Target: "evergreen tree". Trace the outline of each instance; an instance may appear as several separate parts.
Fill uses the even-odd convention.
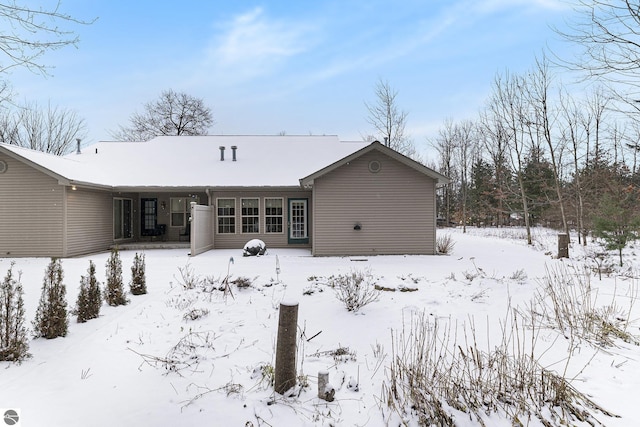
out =
[[[33,324],[35,337],[43,337],[49,339],[67,335],[68,329],[68,324],[66,294],[66,288],[63,282],[63,272],[60,260],[53,257],[46,270],[42,288],[42,293],[36,313],[35,320]]]
[[[91,319],[98,318],[100,309],[102,302],[100,286],[95,276],[95,264],[91,260],[88,270],[88,276],[82,276],[81,279],[80,289],[77,302],[77,319],[78,323],[83,323]]]
[[[640,239],[640,191],[631,185],[621,191],[621,195],[616,197],[606,193],[602,198],[600,204],[600,214],[593,219],[594,227],[593,236],[604,239],[607,250],[618,250],[620,267],[623,265],[622,250],[626,247],[628,242]]]
[[[147,293],[146,285],[145,270],[145,258],[144,254],[140,255],[141,254],[136,253],[134,259],[132,267],[131,266],[132,279],[130,283],[130,290],[133,295],[141,295]]]
[[[118,250],[115,247],[111,252],[110,257],[107,262],[105,298],[106,302],[111,306],[127,305],[128,301],[125,296],[122,277],[122,265]]]
[[[27,334],[25,324],[25,313],[23,299],[23,290],[20,281],[20,273],[17,279],[13,277],[13,268],[14,264],[13,261],[3,281],[0,285],[0,361],[21,361],[30,356],[28,352],[28,345]]]

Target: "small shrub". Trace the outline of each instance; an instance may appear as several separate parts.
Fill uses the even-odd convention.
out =
[[[452,238],[451,234],[446,234],[442,235],[438,235],[436,238],[436,249],[437,253],[443,254],[447,254],[451,253],[455,245],[455,243]]]
[[[90,260],[90,265],[87,271],[88,275],[86,276],[81,276],[80,285],[80,289],[76,305],[77,323],[83,323],[88,320],[98,318],[102,301],[100,285],[95,276],[95,264]]]
[[[134,259],[133,264],[131,268],[132,278],[130,284],[130,290],[133,295],[142,295],[147,293],[145,273],[145,255],[136,253]]]
[[[364,271],[353,271],[349,274],[341,275],[330,278],[329,283],[334,289],[337,299],[344,303],[348,311],[356,312],[367,304],[377,301],[380,295],[380,291],[375,288],[376,281],[368,270]]]
[[[234,284],[239,288],[239,289],[252,287],[251,286],[252,284],[252,280],[246,277],[241,276],[230,282]]]
[[[118,250],[114,248],[111,253],[106,265],[106,278],[105,301],[111,306],[126,305],[129,301],[126,299],[123,285],[122,274],[122,265]]]
[[[33,324],[35,338],[42,337],[49,339],[66,336],[68,329],[68,324],[66,294],[66,288],[63,282],[64,275],[60,260],[53,258],[47,268],[44,277],[41,295]]]
[[[190,321],[198,320],[208,315],[210,311],[207,309],[203,309],[196,308],[192,309],[183,315],[183,320],[187,321],[192,320]]]
[[[180,277],[173,276],[177,281],[185,290],[194,289],[203,283],[203,279],[195,273],[192,266],[188,263],[183,267],[178,267]]]
[[[25,324],[25,312],[23,298],[23,291],[20,279],[20,272],[17,278],[14,278],[13,271],[14,262],[12,262],[6,276],[0,286],[0,361],[6,361],[19,362],[29,357],[27,334]]]

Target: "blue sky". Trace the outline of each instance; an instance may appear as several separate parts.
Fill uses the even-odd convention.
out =
[[[20,101],[36,101],[73,109],[86,120],[88,131],[87,144],[110,139],[109,131],[127,123],[131,113],[142,110],[143,103],[157,99],[161,91],[171,88],[203,99],[213,111],[216,123],[210,134],[335,134],[344,140],[358,140],[371,131],[364,102],[375,103],[374,86],[382,78],[398,92],[397,105],[408,113],[406,130],[421,153],[427,150],[426,139],[435,135],[445,119],[473,118],[484,103],[496,72],[524,72],[546,47],[559,51],[567,49],[549,25],[562,25],[573,11],[560,0],[519,0],[271,1],[200,1],[62,0],[61,10],[81,19],[99,18],[92,25],[71,27],[81,38],[79,45],[47,54],[42,61],[55,67],[47,78],[17,69],[8,76]]]

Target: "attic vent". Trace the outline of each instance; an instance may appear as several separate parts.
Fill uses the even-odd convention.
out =
[[[5,173],[7,170],[8,166],[6,162],[2,160],[0,160],[0,174]]]
[[[220,161],[224,161],[224,156],[225,146],[221,146],[219,147],[220,151]]]
[[[368,167],[369,171],[372,173],[378,173],[381,169],[381,163],[377,160],[373,160],[369,162]]]
[[[232,152],[232,161],[236,161],[237,160],[236,156],[237,146],[231,146]]]

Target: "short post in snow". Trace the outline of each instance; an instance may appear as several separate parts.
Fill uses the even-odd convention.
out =
[[[558,258],[569,258],[569,234],[565,233],[559,233],[558,236]]]
[[[278,331],[277,337],[275,371],[274,386],[276,393],[283,394],[296,385],[296,346],[297,328],[298,306],[298,302],[283,302],[280,303]]]

